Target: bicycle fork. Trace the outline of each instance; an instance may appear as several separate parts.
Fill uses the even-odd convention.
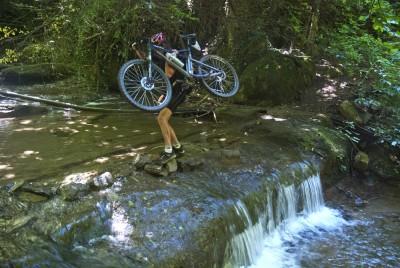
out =
[[[152,50],[151,45],[152,44],[148,43],[148,51],[147,55],[148,54],[147,58],[148,62],[148,78],[151,79],[152,77],[152,67],[151,69],[152,61]]]

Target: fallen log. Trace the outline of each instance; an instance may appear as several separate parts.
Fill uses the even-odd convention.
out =
[[[132,113],[143,112],[142,110],[126,109],[116,109],[102,108],[90,107],[78,105],[52,100],[21,94],[6,90],[0,89],[0,95],[8,98],[17,99],[21,99],[33,101],[42,103],[57,107],[66,108],[70,108],[83,111],[99,112],[116,113]],[[212,110],[201,110],[192,109],[188,110],[184,110],[176,111],[175,114],[185,116],[194,116],[198,118],[200,117],[207,116],[214,113]],[[157,114],[156,112],[152,114]]]

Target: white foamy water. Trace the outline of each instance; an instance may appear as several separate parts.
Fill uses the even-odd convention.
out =
[[[268,194],[266,211],[258,217],[257,222],[252,222],[246,207],[241,201],[238,201],[235,207],[235,212],[242,220],[246,228],[244,231],[234,236],[228,246],[225,255],[225,267],[250,267],[254,268],[263,267],[274,268],[285,267],[300,267],[296,254],[296,245],[303,237],[306,232],[308,236],[322,235],[325,232],[333,231],[338,229],[346,223],[338,211],[324,206],[322,190],[319,175],[314,175],[298,186],[293,185],[277,187],[276,192],[275,204],[271,193]]]
[[[296,252],[291,251],[293,244],[295,248],[295,244],[302,239],[302,232],[311,232],[315,235],[319,235],[323,232],[336,230],[347,223],[345,220],[341,218],[340,213],[336,210],[325,207],[321,207],[319,211],[310,214],[305,216],[301,216],[283,223],[279,225],[277,229],[265,237],[262,250],[257,259],[250,267],[253,268],[274,268],[301,267],[297,260]]]

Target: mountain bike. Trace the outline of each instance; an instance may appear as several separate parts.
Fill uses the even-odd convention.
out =
[[[149,39],[147,43],[147,54],[146,59],[136,59],[126,62],[120,69],[118,75],[118,81],[120,90],[132,105],[146,111],[156,112],[167,106],[171,100],[172,96],[172,87],[169,79],[162,69],[155,64],[152,59],[153,52],[163,59],[177,71],[184,75],[188,79],[200,80],[204,87],[212,94],[216,96],[226,98],[234,96],[239,91],[239,81],[237,73],[231,64],[221,57],[214,55],[205,55],[199,60],[193,59],[192,49],[201,50],[196,39],[196,34],[179,35],[185,43],[185,48],[179,50],[169,49],[159,45],[153,44]],[[177,53],[178,57],[174,56],[173,53]]]

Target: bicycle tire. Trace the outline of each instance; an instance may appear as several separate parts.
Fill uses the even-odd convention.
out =
[[[148,72],[148,64],[145,60],[135,59],[136,60],[131,60],[122,65],[118,74],[118,79],[119,89],[127,99],[133,106],[145,111],[156,112],[166,107],[171,100],[172,94],[172,87],[168,78],[161,68],[152,63],[152,78],[154,82],[152,86],[147,86],[146,79],[150,79],[146,76]]]
[[[233,66],[229,62],[222,58],[218,56],[214,55],[206,55],[200,59],[200,63],[201,62],[219,70],[223,71],[224,77],[216,76],[218,77],[209,77],[201,78],[202,83],[210,93],[216,96],[225,98],[234,96],[238,92],[239,88],[239,79],[237,74]],[[210,72],[204,69],[208,67],[199,66],[199,73]]]

